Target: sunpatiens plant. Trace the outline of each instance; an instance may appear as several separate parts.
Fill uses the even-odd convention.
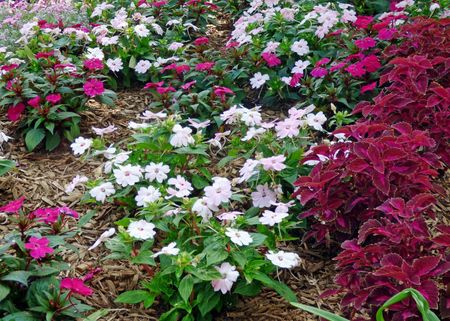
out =
[[[94,291],[85,284],[92,276],[87,275],[84,279],[62,277],[61,273],[69,269],[69,267],[62,258],[63,252],[67,250],[66,239],[75,235],[75,230],[68,227],[69,221],[78,219],[78,213],[68,207],[48,208],[40,208],[27,213],[22,207],[25,198],[22,197],[0,208],[1,215],[14,229],[3,238],[0,250],[0,315],[4,321],[25,320],[75,320],[92,308],[78,301],[77,296],[90,296]]]

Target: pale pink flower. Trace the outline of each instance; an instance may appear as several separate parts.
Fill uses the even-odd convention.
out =
[[[265,171],[266,170],[280,171],[286,168],[286,166],[284,162],[287,158],[283,155],[279,155],[270,157],[267,158],[263,158],[259,160],[260,164],[262,164]]]
[[[253,206],[260,208],[268,207],[272,206],[270,205],[277,200],[277,196],[275,192],[268,187],[267,183],[264,185],[258,185],[255,192],[251,193],[252,200],[253,202]]]
[[[212,286],[216,292],[221,291],[223,295],[230,291],[232,287],[234,282],[236,282],[236,281],[239,276],[239,272],[237,270],[236,272],[236,267],[231,265],[227,262],[223,262],[220,267],[216,266],[216,270],[221,274],[222,278],[220,279],[215,280],[211,281]]]

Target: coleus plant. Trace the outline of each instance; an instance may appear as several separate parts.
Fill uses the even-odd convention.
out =
[[[61,278],[61,272],[67,271],[69,267],[62,258],[62,253],[69,248],[66,239],[75,235],[76,231],[68,228],[68,221],[78,218],[78,213],[68,207],[48,208],[41,208],[28,212],[23,209],[24,196],[0,208],[0,213],[7,214],[11,225],[15,228],[4,237],[0,250],[0,315],[4,321],[25,320],[35,321],[42,320],[75,320],[92,308],[80,302],[75,296],[90,296],[94,291],[84,283],[93,277],[93,272],[86,275],[83,279],[75,278]]]

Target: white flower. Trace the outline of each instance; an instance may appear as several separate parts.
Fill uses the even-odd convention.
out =
[[[151,65],[150,61],[146,60],[141,60],[136,64],[135,68],[135,72],[143,74],[146,73],[151,66]]]
[[[259,113],[260,106],[257,106],[257,107],[250,109],[245,108],[241,108],[241,121],[243,121],[247,126],[251,126],[260,125],[262,120],[262,117],[260,111]]]
[[[253,240],[251,236],[248,232],[232,228],[227,228],[225,234],[230,238],[232,242],[240,246],[247,245],[249,245]]]
[[[73,191],[78,184],[87,182],[88,180],[89,179],[85,176],[76,175],[73,179],[71,183],[70,183],[66,186],[65,191],[66,193],[70,193],[73,192]]]
[[[95,58],[98,59],[103,60],[104,58],[104,54],[101,48],[95,47],[97,48],[87,48],[88,53],[86,54],[86,58],[91,59]]]
[[[274,251],[269,251],[266,255],[267,259],[268,259],[275,265],[282,268],[289,268],[287,269],[293,268],[299,265],[301,261],[300,257],[296,253],[280,251],[278,253],[272,252]]]
[[[130,121],[128,125],[128,128],[133,129],[143,129],[147,128],[151,126],[151,124],[147,123],[137,123],[133,121]]]
[[[178,254],[180,251],[181,250],[176,247],[176,242],[172,242],[167,246],[163,247],[160,251],[152,255],[153,258],[155,258],[162,254],[167,255],[178,255]]]
[[[303,74],[304,70],[311,64],[309,63],[311,62],[307,61],[298,60],[295,64],[294,68],[292,70],[293,75],[295,73]]]
[[[305,55],[309,53],[309,47],[307,41],[303,40],[305,39],[301,39],[298,41],[296,41],[292,44],[291,49],[294,52],[301,56]]]
[[[152,113],[154,112],[147,110],[143,112],[142,116],[140,116],[140,118],[146,120],[163,119],[167,117],[167,113],[161,111],[156,113]]]
[[[152,186],[147,186],[149,187],[141,187],[138,192],[138,193],[135,198],[135,200],[137,204],[137,206],[147,206],[151,203],[153,203],[158,200],[161,196],[161,194],[159,190]]]
[[[276,201],[277,199],[276,193],[268,187],[267,183],[264,185],[258,185],[255,192],[251,193],[252,200],[253,202],[253,206],[260,208],[269,207],[270,207],[272,203]]]
[[[289,213],[283,212],[275,212],[267,210],[265,210],[262,215],[263,216],[259,218],[260,223],[264,225],[274,226],[274,225],[282,222],[283,218],[287,217]]]
[[[326,121],[327,119],[323,112],[320,112],[316,114],[308,114],[306,118],[306,120],[307,124],[315,129],[320,131],[323,130],[322,124],[323,125]]]
[[[430,6],[429,11],[430,9],[430,12],[436,11],[435,10],[440,8],[440,7],[439,3],[432,3]]]
[[[262,74],[259,72],[258,72],[250,79],[251,87],[254,89],[258,89],[264,85],[270,78],[268,74]]]
[[[148,36],[150,32],[145,25],[141,24],[140,24],[136,26],[135,25],[134,30],[139,37],[146,37]]]
[[[236,267],[231,265],[227,262],[223,262],[220,267],[216,266],[216,270],[221,274],[222,278],[220,279],[214,280],[210,282],[212,286],[216,292],[221,291],[223,295],[230,291],[232,287],[234,282],[236,282],[236,281],[239,276],[239,272],[237,270],[236,272]]]
[[[74,155],[80,155],[82,154],[91,147],[93,141],[91,140],[93,139],[88,139],[81,137],[79,137],[75,139],[74,143],[71,144],[71,147],[73,151]]]
[[[106,64],[111,71],[113,72],[117,72],[123,69],[123,63],[121,59],[119,58],[113,59],[109,58],[106,62]]]
[[[232,211],[230,212],[226,212],[222,213],[216,217],[220,220],[230,221],[234,221],[237,217],[238,215],[242,215],[244,213],[242,212],[236,211]]]
[[[252,127],[250,128],[249,128],[246,134],[241,140],[244,141],[248,141],[253,138],[264,133],[267,130],[263,128],[258,128]]]
[[[179,42],[172,42],[168,47],[169,50],[174,51],[175,51],[183,47],[183,43]]]
[[[262,164],[265,171],[266,170],[280,171],[286,168],[286,166],[284,162],[287,158],[283,155],[278,155],[276,156],[269,157],[267,158],[263,158],[259,160],[260,164]]]
[[[8,142],[11,138],[12,140],[12,137],[8,136],[4,133],[1,130],[0,132],[0,147],[4,142]]]
[[[258,173],[259,172],[254,169],[259,165],[259,161],[251,159],[247,159],[243,166],[240,170],[239,173],[240,173],[240,177],[238,181],[238,183],[243,183],[241,182],[247,181],[254,175]]]
[[[210,120],[202,121],[204,122],[199,122],[193,119],[189,118],[188,121],[190,125],[196,129],[197,129],[197,131],[201,129],[206,128],[210,125],[211,121]]]
[[[134,166],[130,164],[128,164],[124,166],[119,166],[119,168],[113,170],[114,175],[116,179],[117,184],[121,185],[122,187],[131,186],[135,185],[141,179],[142,175],[142,169],[138,166]]]
[[[227,178],[219,177],[214,177],[212,182],[214,182],[212,186],[205,187],[204,191],[206,200],[208,205],[218,206],[222,203],[228,202],[232,195],[231,186],[231,182]]]
[[[168,177],[167,175],[170,171],[170,169],[168,165],[164,165],[163,163],[155,163],[151,162],[150,164],[145,167],[145,178],[152,182],[155,180],[159,183],[161,183]]]
[[[299,133],[299,126],[301,125],[301,121],[297,119],[291,117],[279,122],[276,124],[275,129],[278,138],[282,139],[286,137],[290,137],[291,138],[295,137],[300,134]]]
[[[170,187],[167,189],[167,193],[171,196],[168,198],[176,196],[180,198],[189,196],[193,189],[192,185],[183,177],[179,175],[175,178],[171,178],[168,180],[168,184],[174,186],[174,188]]]
[[[172,130],[174,134],[170,139],[170,144],[175,147],[185,147],[195,142],[194,139],[191,134],[193,130],[188,127],[184,127],[184,128],[178,124],[176,124],[173,128]]]
[[[104,203],[107,197],[114,194],[116,191],[114,188],[113,184],[109,182],[107,182],[102,184],[91,189],[89,193],[93,197],[98,201]]]
[[[115,228],[110,228],[101,234],[100,236],[91,247],[88,248],[89,252],[90,251],[94,249],[107,239],[114,235],[116,231]]]
[[[216,211],[219,209],[211,204],[208,204],[207,199],[204,197],[199,199],[194,203],[192,207],[192,211],[197,214],[201,217],[203,222],[207,222],[210,217],[211,219],[212,215],[212,210]]]
[[[149,239],[153,239],[153,238],[156,233],[154,230],[155,226],[155,225],[144,220],[140,220],[130,223],[130,224],[127,229],[127,231],[129,235],[135,238],[145,240]]]
[[[96,135],[102,136],[106,134],[112,133],[118,129],[113,125],[111,125],[105,128],[100,128],[92,127],[92,128]]]

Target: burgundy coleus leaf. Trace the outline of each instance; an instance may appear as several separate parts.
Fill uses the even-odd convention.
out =
[[[416,213],[422,212],[424,211],[435,203],[436,199],[435,198],[432,194],[426,193],[422,193],[415,195],[412,199],[407,202],[407,204],[408,210],[415,214]]]
[[[385,195],[389,195],[390,189],[389,178],[390,174],[389,173],[383,174],[381,174],[377,172],[374,172],[371,177],[375,187],[381,192]]]
[[[369,164],[365,161],[362,159],[358,158],[350,162],[347,167],[350,170],[358,173],[361,172],[362,172],[369,167]]]
[[[373,167],[378,173],[383,174],[385,169],[384,163],[382,157],[381,159],[381,154],[379,150],[375,145],[371,144],[370,144],[367,151],[369,160],[372,162]]]
[[[401,198],[390,198],[381,205],[376,208],[376,209],[381,211],[388,215],[391,215],[395,217],[401,216],[405,216],[405,212],[406,206],[405,201]]]
[[[417,289],[425,298],[428,302],[430,306],[431,309],[436,309],[438,308],[439,296],[439,292],[438,288],[434,282],[430,280],[424,280],[417,288]]]
[[[390,148],[383,151],[383,155],[382,157],[384,161],[395,161],[403,158],[406,157],[407,153],[401,149],[399,148]]]

